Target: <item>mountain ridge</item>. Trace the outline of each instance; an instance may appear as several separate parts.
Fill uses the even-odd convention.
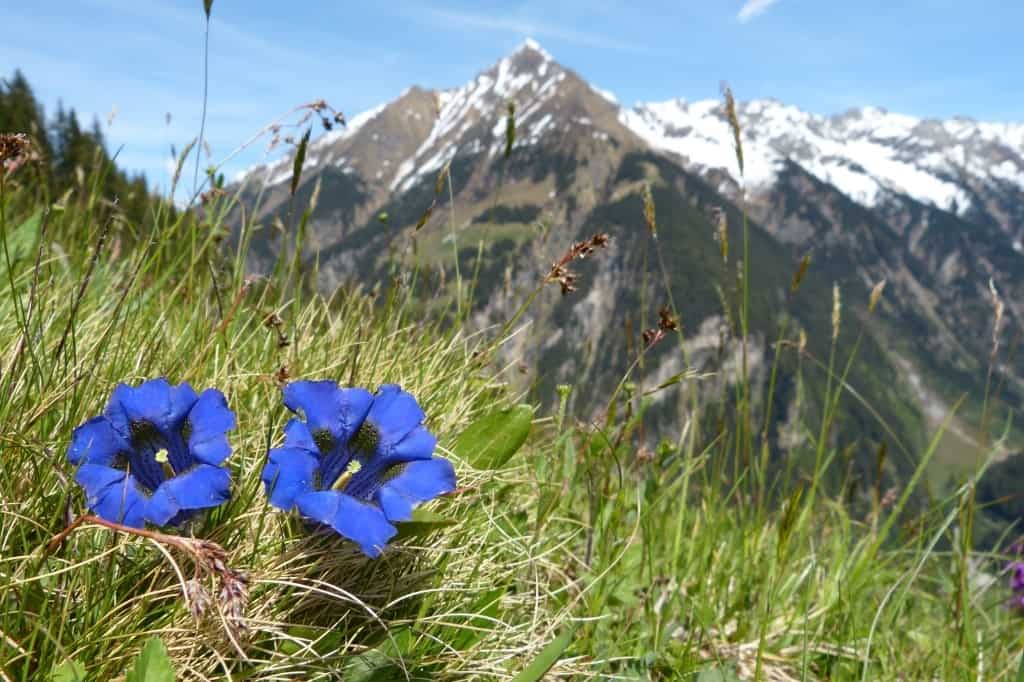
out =
[[[885,190],[901,191],[919,200],[948,210],[950,199],[959,201],[958,211],[965,211],[971,199],[944,176],[962,171],[977,179],[1007,183],[1024,190],[1024,123],[996,123],[958,115],[950,118],[916,117],[868,105],[829,115],[814,114],[771,97],[737,102],[737,114],[744,134],[745,180],[754,187],[774,179],[776,167],[787,160],[806,165],[813,161],[808,171],[864,203],[874,203]],[[620,110],[621,122],[657,150],[689,157],[691,165],[706,170],[719,169],[737,176],[729,129],[721,101],[714,99],[646,101],[625,108],[614,95],[580,78],[592,91]],[[441,110],[471,93],[489,89],[498,97],[512,96],[529,83],[529,75],[509,68],[524,58],[539,65],[535,74],[544,79],[548,67],[558,81],[572,71],[560,65],[537,41],[528,38],[518,48],[463,86],[429,91],[416,85],[405,89],[397,98],[354,116],[347,130],[325,133],[311,144],[313,151],[355,134],[363,124],[394,104],[398,106],[411,91],[435,93]],[[891,143],[902,156],[874,159],[881,169],[871,173],[870,154],[881,143]],[[444,165],[435,158],[416,166],[415,159],[422,156],[422,150],[407,161],[406,172],[430,172]],[[844,141],[868,142],[868,146],[845,158],[834,155],[834,145]],[[812,155],[798,143],[813,135],[824,148]],[[945,138],[952,146],[947,155],[926,150]],[[920,168],[906,162],[909,154],[920,152],[930,154],[921,160]],[[239,172],[236,182],[259,172],[267,166],[261,165]],[[895,170],[909,174],[902,182],[893,182]],[[519,111],[521,121],[530,119],[529,108]],[[291,176],[276,175],[270,178],[271,185]],[[985,159],[998,156],[998,163],[984,164]],[[537,88],[542,93],[551,85],[550,81]],[[497,144],[488,149],[492,155],[499,151]],[[940,174],[927,177],[928,170]],[[918,146],[907,146],[915,139]]]

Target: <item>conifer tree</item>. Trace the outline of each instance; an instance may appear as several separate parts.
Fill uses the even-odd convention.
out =
[[[76,169],[81,169],[83,177],[99,177],[102,181],[99,189],[102,196],[108,200],[117,199],[122,214],[132,223],[139,224],[143,221],[154,197],[150,196],[145,178],[142,174],[131,176],[118,168],[107,147],[101,123],[95,117],[89,128],[84,129],[74,108],[65,109],[63,103],[59,101],[54,115],[48,122],[42,106],[36,98],[28,81],[20,70],[16,70],[9,80],[0,80],[0,132],[23,132],[30,136],[40,161],[33,166],[39,190],[57,198],[76,185]]]

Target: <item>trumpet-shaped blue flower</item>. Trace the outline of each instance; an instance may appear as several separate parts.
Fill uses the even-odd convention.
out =
[[[322,523],[357,544],[368,557],[376,557],[397,531],[393,523],[410,519],[415,505],[455,489],[455,472],[449,460],[432,456],[437,440],[422,424],[424,414],[413,396],[394,385],[383,385],[374,396],[362,388],[340,388],[334,381],[295,381],[284,388],[284,405],[305,419],[291,419],[286,426],[284,446],[272,449],[262,475],[271,505],[284,510],[297,509],[303,516]]]
[[[209,389],[198,395],[188,383],[172,386],[164,377],[147,381],[136,387],[120,384],[115,389],[103,415],[89,420],[75,429],[67,454],[69,461],[78,467],[74,479],[85,489],[89,510],[106,520],[141,529],[147,521],[158,526],[179,524],[197,510],[217,506],[229,498],[229,472],[222,464],[231,451],[226,433],[235,426],[235,414],[228,408],[224,395],[216,389]]]

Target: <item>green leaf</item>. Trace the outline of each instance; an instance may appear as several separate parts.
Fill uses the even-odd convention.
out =
[[[7,233],[6,237],[8,253],[12,263],[32,256],[34,248],[40,229],[42,214],[42,210],[36,210],[29,218]],[[0,254],[0,263],[6,269],[6,263]]]
[[[309,127],[299,142],[296,154],[293,163],[293,172],[290,190],[290,195],[294,196],[297,190],[301,177],[303,164],[304,164],[307,149],[311,134],[312,128]]]
[[[692,369],[688,368],[670,377],[656,387],[657,390],[663,389],[681,382],[681,381],[690,379],[697,376],[696,372]],[[649,391],[646,395],[655,391]]]
[[[535,659],[521,672],[514,678],[512,682],[536,682],[543,679],[546,674],[557,662],[561,655],[573,640],[574,634],[574,628],[569,628],[547,645]]]
[[[479,419],[462,432],[453,447],[454,452],[479,469],[501,469],[524,443],[529,434],[532,423],[533,409],[527,405],[519,405],[512,408],[491,413]]]
[[[86,673],[84,665],[71,659],[67,659],[58,666],[54,667],[50,676],[50,682],[84,682]]]
[[[279,651],[288,656],[294,656],[298,654],[308,655],[310,649],[319,655],[324,656],[334,653],[345,644],[342,632],[325,628],[295,625],[287,628],[286,632],[292,639],[279,639],[277,646]],[[303,639],[311,644],[307,647],[300,643]]]
[[[397,527],[398,532],[395,538],[397,540],[426,535],[436,530],[454,525],[458,521],[425,509],[417,509],[413,511],[411,520],[399,523]]]
[[[208,20],[210,18],[211,10],[212,10],[213,0],[203,0],[204,10],[205,14]]]
[[[386,639],[377,646],[355,656],[345,670],[344,679],[348,682],[388,682],[407,679],[403,673],[403,667],[398,663],[412,647],[413,639],[411,632],[406,628],[402,628]]]
[[[127,673],[126,682],[174,682],[175,678],[173,667],[163,642],[157,637],[152,637],[146,644],[136,660],[132,669]]]

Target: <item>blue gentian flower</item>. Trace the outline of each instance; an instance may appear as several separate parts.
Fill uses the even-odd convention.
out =
[[[374,396],[362,388],[340,388],[334,381],[297,381],[286,386],[282,394],[285,406],[305,419],[291,419],[285,427],[285,444],[271,450],[262,475],[271,505],[284,510],[296,509],[305,517],[324,524],[355,543],[372,559],[378,556],[390,538],[397,533],[394,523],[411,519],[413,506],[455,489],[455,469],[447,459],[432,456],[437,440],[422,424],[424,414],[414,397],[396,385],[383,385]]]
[[[158,526],[177,525],[198,510],[217,506],[229,499],[229,472],[222,464],[231,451],[226,433],[235,427],[235,414],[228,408],[224,395],[216,389],[209,389],[198,395],[187,382],[173,387],[164,377],[147,381],[135,388],[121,383],[115,388],[103,415],[89,420],[75,429],[67,454],[69,461],[78,467],[74,479],[85,489],[88,508],[103,519],[140,529],[147,521]]]

